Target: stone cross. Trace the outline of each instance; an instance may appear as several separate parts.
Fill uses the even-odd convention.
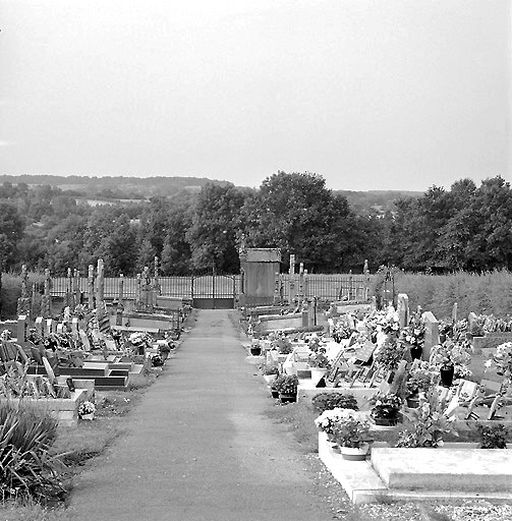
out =
[[[424,343],[423,350],[422,359],[429,360],[432,348],[440,343],[439,330],[439,322],[431,311],[423,313],[422,317],[425,327]]]
[[[399,324],[400,328],[408,327],[410,314],[409,311],[409,300],[408,295],[404,293],[400,293],[398,296],[398,301],[397,308],[399,319]]]

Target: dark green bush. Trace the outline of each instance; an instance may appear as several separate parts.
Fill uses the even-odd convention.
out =
[[[358,410],[358,406],[356,398],[351,394],[346,394],[335,392],[331,392],[327,393],[319,393],[312,398],[312,403],[314,407],[320,414],[326,410],[330,410],[336,408],[342,408]]]
[[[3,497],[18,496],[34,497],[38,500],[45,500],[53,498],[64,492],[58,473],[60,466],[58,459],[49,453],[56,437],[58,422],[48,414],[43,414],[22,402],[18,405],[7,402],[0,404],[0,489]]]
[[[480,436],[480,448],[487,449],[505,449],[507,446],[506,441],[507,443],[508,429],[502,424],[496,424],[492,425],[478,425],[478,429]]]

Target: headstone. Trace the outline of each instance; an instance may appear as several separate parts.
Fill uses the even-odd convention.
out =
[[[88,269],[88,306],[90,310],[94,309],[94,266],[89,264]]]
[[[82,330],[80,330],[79,333],[79,337],[83,346],[83,349],[90,352],[91,348],[90,342],[86,333]]]
[[[478,318],[475,312],[470,312],[468,316],[468,329],[469,333],[473,335],[476,331]]]
[[[406,327],[409,323],[409,300],[408,295],[404,293],[400,293],[398,296],[398,310],[399,324],[400,328]]]
[[[48,357],[43,356],[42,359],[43,364],[45,368],[50,384],[54,385],[53,384],[55,380],[55,375],[53,370],[47,358]]]
[[[19,343],[27,341],[26,340],[26,339],[28,324],[27,316],[25,315],[20,315],[18,316],[17,327],[17,340]]]
[[[43,317],[37,317],[35,321],[35,329],[38,336],[43,337],[44,337],[43,324]]]
[[[423,348],[422,359],[429,360],[432,348],[440,343],[439,330],[439,323],[438,321],[432,312],[425,312],[422,317],[425,327],[424,344]]]
[[[79,320],[77,317],[73,317],[71,321],[71,334],[73,339],[76,340],[78,339],[79,325]]]
[[[57,334],[59,334],[60,335],[64,333],[64,324],[62,323],[58,323],[56,329]]]
[[[459,303],[455,302],[452,308],[452,323],[454,324],[457,322],[458,318],[458,304]]]
[[[53,319],[46,319],[43,324],[44,328],[44,336],[46,337],[53,333]]]

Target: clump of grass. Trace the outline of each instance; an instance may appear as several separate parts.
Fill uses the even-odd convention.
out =
[[[57,457],[50,452],[57,435],[58,422],[47,413],[38,411],[21,401],[17,404],[6,402],[0,404],[0,489],[3,500],[7,497],[30,497],[43,501],[61,496],[65,491],[60,479],[61,465]]]

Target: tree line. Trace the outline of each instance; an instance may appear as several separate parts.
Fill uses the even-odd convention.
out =
[[[289,254],[293,253],[313,273],[360,271],[366,258],[374,269],[383,264],[394,265],[409,271],[446,272],[457,270],[483,271],[498,268],[512,269],[512,192],[509,184],[500,176],[484,180],[479,187],[469,179],[458,180],[449,189],[433,186],[419,197],[401,197],[385,212],[375,209],[361,213],[350,206],[346,197],[327,188],[323,177],[317,174],[278,172],[264,180],[258,189],[243,188],[227,183],[206,183],[197,194],[183,190],[172,196],[154,196],[148,201],[135,202],[128,205],[110,204],[89,207],[58,187],[4,183],[0,187],[0,261],[3,271],[18,270],[23,263],[35,271],[49,267],[54,274],[65,274],[68,268],[78,268],[83,272],[100,257],[104,259],[107,275],[133,275],[152,263],[155,256],[160,258],[162,275],[184,275],[194,273],[235,273],[239,271],[238,249],[242,243],[249,247],[278,247],[282,249],[285,270]]]

